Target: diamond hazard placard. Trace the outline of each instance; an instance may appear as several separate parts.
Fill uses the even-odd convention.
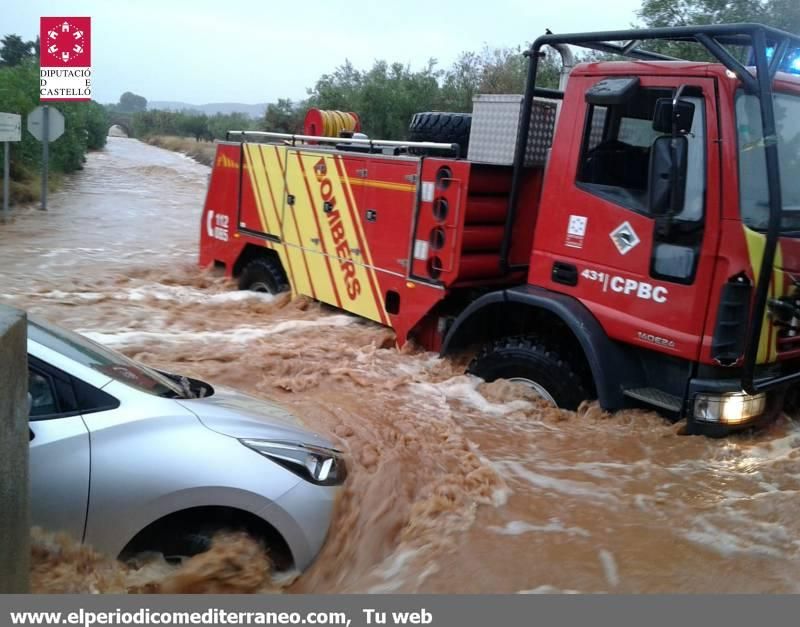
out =
[[[40,17],[40,101],[89,101],[92,95],[91,55],[91,17]]]

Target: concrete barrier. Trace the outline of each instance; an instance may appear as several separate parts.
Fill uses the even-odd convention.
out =
[[[29,591],[30,545],[30,531],[28,489],[28,469],[29,435],[27,401],[27,321],[25,312],[0,305],[0,593],[21,593]]]

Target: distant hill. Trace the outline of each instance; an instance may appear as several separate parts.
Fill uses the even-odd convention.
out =
[[[195,111],[209,115],[213,115],[217,113],[228,114],[237,112],[246,114],[253,118],[259,118],[263,116],[267,107],[267,103],[250,104],[238,103],[211,103],[199,105],[176,101],[148,101],[147,108],[151,110],[156,109],[176,111],[187,110]]]

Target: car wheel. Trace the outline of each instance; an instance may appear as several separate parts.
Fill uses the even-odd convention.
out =
[[[574,410],[584,400],[591,398],[586,383],[564,355],[537,337],[528,336],[505,338],[488,345],[472,360],[467,371],[489,382],[502,378],[527,385],[543,398],[553,403],[559,408]]]
[[[207,552],[211,547],[215,537],[220,534],[245,534],[265,546],[263,541],[256,535],[243,528],[239,528],[215,526],[204,526],[193,530],[177,533],[173,538],[166,538],[158,550],[163,554],[165,560],[170,563],[179,563],[188,558]],[[270,554],[268,550],[264,548],[265,553]]]
[[[252,260],[246,265],[239,278],[239,289],[276,294],[288,291],[289,287],[287,279],[279,261],[270,257],[259,257]]]

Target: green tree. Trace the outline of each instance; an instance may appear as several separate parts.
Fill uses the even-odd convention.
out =
[[[435,60],[430,60],[422,70],[414,71],[406,65],[379,60],[367,71],[356,70],[348,60],[331,74],[323,75],[309,94],[308,106],[322,108],[357,112],[361,118],[363,131],[374,137],[405,137],[410,119],[415,112],[433,108],[437,102],[440,88],[438,83],[441,73],[435,70]]]
[[[147,99],[129,91],[121,94],[117,109],[122,112],[128,112],[133,113],[145,111],[147,108]]]
[[[238,112],[227,114],[218,113],[208,118],[208,127],[211,136],[216,139],[225,139],[227,132],[233,130],[254,130],[258,127],[256,121],[246,114]]]
[[[34,51],[38,52],[38,36],[36,42],[25,42],[20,36],[13,34],[8,34],[0,40],[0,66],[7,67],[11,67],[19,65],[25,61],[34,57]]]
[[[277,103],[272,103],[268,104],[261,124],[260,125],[263,130],[275,132],[292,133],[298,133],[302,130],[303,118],[302,111],[303,107],[303,103],[296,105],[289,99],[278,99]]]
[[[87,135],[87,145],[89,150],[96,150],[102,148],[106,143],[108,130],[110,126],[110,119],[107,108],[94,101],[85,104],[85,124]]]
[[[483,69],[482,57],[477,53],[469,51],[460,54],[452,66],[445,72],[440,90],[439,103],[442,109],[450,111],[461,112],[471,111],[473,96],[479,91]]]
[[[796,0],[643,0],[637,15],[646,27],[662,27],[743,22],[756,22],[775,27],[794,33],[800,32],[800,3]],[[653,42],[648,48],[682,58],[693,60],[710,60],[710,56],[701,46],[694,44]]]
[[[206,140],[211,138],[208,123],[208,118],[206,114],[196,114],[188,111],[184,111],[179,114],[177,126],[180,135],[189,136],[194,137],[198,142],[202,139]]]
[[[313,88],[309,90],[308,106],[317,107],[324,109],[331,109],[353,111],[358,99],[362,85],[362,73],[355,69],[349,60],[345,60],[344,64],[337,67],[332,74],[323,74]]]

